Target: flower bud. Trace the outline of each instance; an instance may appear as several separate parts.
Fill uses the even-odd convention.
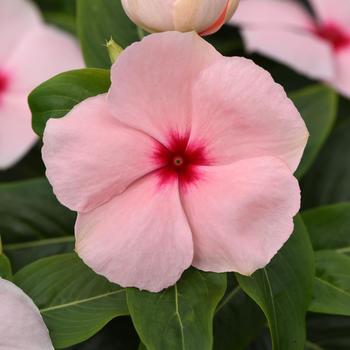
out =
[[[238,5],[239,0],[122,0],[122,4],[129,18],[140,27],[150,32],[157,32],[174,30],[184,32],[195,31],[202,35],[208,35],[213,33],[220,29],[222,25],[230,19]]]

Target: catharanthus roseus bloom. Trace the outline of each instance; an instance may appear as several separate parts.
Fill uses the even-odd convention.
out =
[[[292,0],[281,1],[277,0],[243,0],[235,16],[230,23],[239,25],[242,29],[242,34],[248,51],[255,51],[275,59],[314,79],[319,79],[329,83],[345,96],[350,97],[350,0],[308,0],[315,13],[315,17],[311,16],[303,6]]]
[[[71,209],[78,211],[76,227],[76,250],[87,265],[110,280],[124,286],[134,286],[152,291],[158,291],[175,283],[185,269],[192,265],[204,271],[236,271],[248,275],[267,264],[293,232],[293,217],[299,209],[300,197],[298,182],[292,175],[299,163],[308,135],[305,125],[298,112],[281,87],[275,83],[269,74],[248,59],[223,57],[210,45],[194,33],[167,32],[151,35],[126,49],[118,58],[111,71],[112,84],[109,93],[88,99],[79,104],[65,118],[49,120],[44,135],[43,157],[47,168],[47,175],[60,201]]]
[[[0,350],[50,350],[54,350],[49,335],[48,331],[41,316],[39,311],[31,299],[19,288],[9,281],[0,278]]]
[[[19,0],[1,0],[0,5],[0,169],[6,168],[12,165],[23,156],[37,139],[31,128],[31,114],[27,102],[27,97],[30,91],[36,86],[59,72],[84,66],[78,46],[71,36],[53,27],[47,25],[43,22],[37,9],[29,1]]]
[[[184,32],[191,31],[195,31],[203,35],[209,35],[219,30],[225,22],[227,22],[232,16],[240,0],[146,0],[122,0],[122,4],[128,16],[139,26],[150,32],[157,32],[173,30]]]

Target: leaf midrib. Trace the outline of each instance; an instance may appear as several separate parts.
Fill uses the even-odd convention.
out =
[[[175,296],[175,314],[178,319],[178,320],[180,327],[181,335],[182,349],[185,350],[185,345],[184,332],[184,328],[179,311],[178,298],[178,293],[177,284],[175,284],[174,292]]]
[[[92,301],[104,298],[113,295],[115,295],[126,291],[124,289],[120,289],[120,290],[98,295],[93,297],[82,299],[71,302],[58,305],[52,306],[45,308],[39,310],[42,314],[60,309],[78,305]]]

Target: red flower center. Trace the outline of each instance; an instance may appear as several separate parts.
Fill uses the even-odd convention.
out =
[[[4,93],[6,90],[8,86],[8,78],[6,74],[0,71],[0,95]]]
[[[205,147],[200,144],[189,143],[189,135],[181,136],[176,133],[171,133],[169,137],[169,141],[166,147],[160,144],[157,144],[153,157],[159,168],[157,174],[160,180],[160,184],[164,184],[172,181],[178,179],[181,186],[186,186],[199,180],[201,176],[199,166],[204,165],[209,165],[209,162],[205,154]]]
[[[335,50],[339,50],[344,48],[345,47],[350,46],[350,33],[347,33],[341,28],[337,25],[333,23],[327,23],[316,28],[315,30],[315,34],[326,41],[327,41],[332,45]]]

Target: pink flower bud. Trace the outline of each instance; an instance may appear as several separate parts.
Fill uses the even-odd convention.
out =
[[[213,33],[220,29],[224,23],[230,19],[238,5],[239,0],[146,0],[122,0],[123,6],[129,18],[140,27],[150,32],[158,32],[174,30],[184,32],[195,31],[202,35],[208,35]]]

